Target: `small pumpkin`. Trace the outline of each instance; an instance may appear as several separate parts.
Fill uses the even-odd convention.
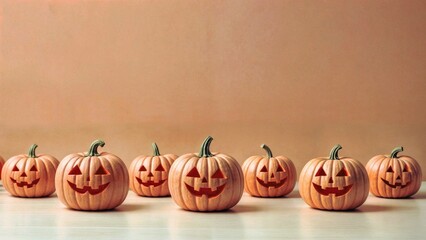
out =
[[[179,157],[170,168],[169,179],[169,187],[172,198],[178,206],[186,210],[195,211],[219,211],[231,208],[239,202],[242,196],[244,188],[244,181],[241,167],[234,158],[226,154],[210,152],[210,145],[213,139],[210,135],[204,140],[199,154],[193,153],[186,154]]]
[[[328,210],[347,210],[354,209],[362,205],[368,197],[369,181],[367,173],[363,165],[357,160],[347,157],[343,157],[339,158],[338,153],[342,148],[340,145],[335,145],[331,151],[329,157],[321,157],[310,160],[303,168],[299,179],[299,189],[302,199],[310,206],[314,208]]]
[[[70,208],[78,210],[106,210],[115,208],[123,203],[128,193],[129,185],[129,177],[127,168],[123,161],[118,157],[113,154],[105,152],[98,153],[98,147],[103,147],[106,143],[100,140],[95,140],[91,145],[88,153],[77,153],[66,156],[60,163],[57,170],[55,183],[59,200],[65,205]]]
[[[286,157],[280,156],[273,157],[272,152],[268,146],[264,144],[260,146],[267,152],[267,156],[250,156],[243,164],[242,169],[244,174],[245,188],[246,192],[253,196],[262,197],[276,197],[285,196],[293,190],[295,186],[297,174],[296,169],[292,161]]]
[[[130,189],[140,196],[156,197],[159,196],[169,196],[170,194],[167,181],[170,168],[174,161],[178,156],[173,154],[161,155],[158,148],[157,143],[152,143],[153,151],[153,156],[147,156],[143,155],[139,156],[133,160],[129,168],[130,185]]]
[[[4,187],[12,196],[33,198],[36,197],[45,197],[50,195],[55,192],[55,173],[58,166],[59,162],[55,157],[45,154],[36,154],[35,151],[38,145],[34,144],[30,147],[28,155],[23,154],[12,157],[5,163],[2,170],[3,182]]]
[[[0,156],[0,181],[2,179],[1,176],[2,169],[5,162],[3,158]]]
[[[403,152],[403,147],[398,147],[393,150],[389,156],[381,155],[377,155],[370,159],[366,166],[366,167],[370,181],[370,192],[376,196],[387,198],[403,198],[411,196],[418,192],[421,186],[422,178],[422,174],[421,167],[415,159],[409,156],[398,156],[398,153]]]

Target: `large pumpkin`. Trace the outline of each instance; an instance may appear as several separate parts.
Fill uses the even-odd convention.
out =
[[[278,197],[286,195],[292,191],[295,185],[297,176],[296,169],[292,161],[286,157],[282,156],[273,156],[269,147],[264,144],[260,146],[267,152],[267,156],[251,156],[244,162],[242,167],[244,175],[245,187],[246,192],[253,196],[264,197]]]
[[[219,211],[231,208],[237,204],[241,198],[244,190],[243,174],[240,166],[234,158],[228,155],[220,153],[211,153],[209,148],[213,138],[208,136],[203,143],[199,154],[193,153],[186,154],[181,156],[175,161],[170,170],[169,177],[169,187],[171,195],[176,204],[185,210],[196,211]]]
[[[59,162],[57,159],[50,155],[44,154],[40,154],[36,155],[35,151],[38,146],[35,144],[30,147],[28,155],[23,154],[12,157],[6,162],[2,169],[3,183],[4,188],[13,196],[22,197],[43,197],[51,195],[55,190],[55,172],[58,166]]]
[[[366,166],[367,171],[370,179],[370,192],[376,196],[387,198],[403,198],[408,197],[416,193],[420,188],[422,180],[422,173],[421,168],[417,161],[413,158],[408,156],[397,156],[399,152],[403,152],[403,147],[398,147],[393,150],[389,156],[382,155],[378,155],[370,159]]]
[[[92,143],[88,152],[82,153],[71,154],[67,156],[61,161],[57,171],[55,183],[58,197],[63,204],[70,208],[78,210],[103,210],[112,209],[120,205],[125,199],[128,193],[129,185],[129,177],[127,169],[123,161],[118,157],[110,153],[103,152],[98,154],[98,146],[104,147],[105,143],[101,140],[97,140]]]
[[[5,162],[3,158],[0,156],[0,181],[2,179],[1,176],[2,169]]]
[[[174,161],[178,156],[173,154],[160,155],[158,147],[156,143],[152,143],[153,151],[153,156],[147,156],[143,155],[139,156],[133,160],[129,168],[130,185],[130,189],[140,196],[147,196],[151,197],[164,196],[169,196],[170,194],[167,181],[169,172],[171,166]]]
[[[357,160],[347,157],[339,158],[338,151],[343,148],[337,144],[332,150],[329,157],[321,157],[310,160],[303,168],[299,179],[299,189],[302,199],[310,206],[314,208],[328,210],[345,210],[354,209],[362,205],[368,197],[369,182],[367,173],[363,165]]]

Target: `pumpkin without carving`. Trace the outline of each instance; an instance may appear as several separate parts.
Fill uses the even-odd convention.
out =
[[[267,152],[267,156],[253,156],[248,158],[244,163],[242,167],[244,175],[245,187],[246,192],[253,196],[264,197],[278,197],[286,195],[292,191],[295,185],[297,176],[296,169],[292,161],[286,157],[282,156],[277,156],[273,157],[272,153],[269,147],[264,144],[260,146]]]
[[[113,154],[104,152],[98,153],[98,146],[104,147],[105,143],[101,140],[97,140],[92,143],[88,153],[81,153],[71,154],[67,156],[61,161],[57,171],[55,183],[58,197],[63,204],[70,208],[78,210],[103,210],[112,209],[120,205],[125,199],[128,193],[129,185],[129,178],[128,171],[123,161]]]
[[[376,196],[387,198],[404,198],[416,194],[420,188],[422,179],[422,173],[421,168],[417,161],[413,158],[408,156],[397,156],[398,153],[403,151],[403,147],[398,147],[393,150],[389,156],[382,155],[378,155],[370,159],[366,166],[366,167],[370,181],[370,192]]]
[[[239,202],[242,196],[244,188],[244,183],[242,169],[236,160],[228,155],[220,153],[211,153],[209,148],[213,138],[208,136],[203,143],[199,154],[191,153],[180,156],[173,164],[170,170],[169,177],[169,187],[171,195],[176,204],[185,210],[196,211],[219,211],[231,208]]]
[[[30,147],[28,155],[23,154],[12,157],[6,162],[2,169],[3,183],[4,188],[13,196],[22,197],[45,197],[51,195],[55,190],[55,173],[59,163],[57,159],[52,156],[45,154],[40,154],[36,155],[35,150],[37,147],[36,143]]]
[[[169,172],[171,166],[174,161],[178,156],[173,154],[160,155],[158,147],[155,142],[152,144],[153,150],[153,156],[139,156],[133,160],[129,168],[130,185],[130,189],[140,196],[147,196],[151,197],[164,196],[169,196],[170,194],[167,181]]]
[[[369,182],[367,173],[364,167],[359,161],[346,157],[339,158],[338,151],[343,147],[336,145],[332,150],[329,157],[321,157],[310,160],[304,167],[300,175],[299,182],[299,189],[302,199],[309,205],[314,208],[328,210],[345,210],[354,209],[362,205],[368,197]]]

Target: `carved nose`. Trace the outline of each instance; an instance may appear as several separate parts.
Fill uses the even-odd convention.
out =
[[[401,177],[399,176],[395,179],[397,180],[401,180]]]
[[[329,183],[334,183],[333,179],[332,178],[331,176],[329,179]]]
[[[272,178],[274,178],[274,174],[272,172],[271,177]]]
[[[21,177],[27,177],[26,173],[24,171],[21,175]]]
[[[148,177],[153,177],[153,176],[152,172],[149,172]]]
[[[202,180],[202,183],[207,183],[208,182],[205,176]]]
[[[90,181],[90,176],[87,176],[86,181]]]

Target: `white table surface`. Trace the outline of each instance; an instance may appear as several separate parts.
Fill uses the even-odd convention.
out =
[[[335,238],[362,239],[368,238],[375,239],[381,238],[404,239],[426,239],[426,184],[423,183],[421,190],[410,199],[382,199],[370,195],[365,204],[355,211],[339,212],[333,212],[316,210],[307,206],[300,197],[297,190],[285,198],[264,199],[252,197],[245,193],[239,204],[229,211],[216,213],[197,213],[185,211],[178,208],[170,197],[160,198],[152,198],[140,197],[130,192],[124,204],[112,211],[98,212],[85,212],[66,209],[59,201],[55,195],[47,198],[29,199],[12,197],[0,186],[0,240],[21,239],[86,239],[90,238],[127,240],[132,239],[243,239],[298,238],[302,239],[315,238],[331,239]]]

